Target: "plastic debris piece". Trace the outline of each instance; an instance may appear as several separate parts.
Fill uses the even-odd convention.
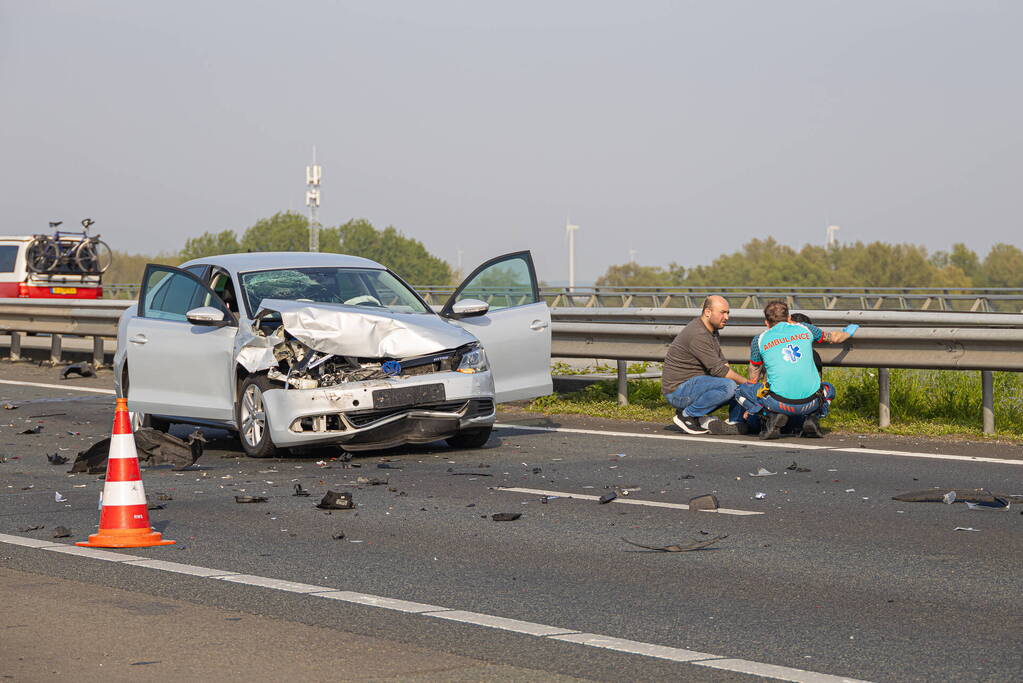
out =
[[[1008,510],[1010,507],[1010,501],[1004,497],[994,496],[995,500],[991,502],[975,502],[965,501],[967,508],[973,510]]]
[[[754,496],[755,499],[761,500],[766,499],[767,495],[765,492],[756,492]]]
[[[614,500],[619,496],[614,492],[610,492],[601,496],[598,500],[598,504],[606,504]]]
[[[654,546],[637,543],[621,537],[621,540],[631,545],[649,550],[660,552],[688,552],[703,549],[715,544],[727,538],[727,535],[721,535],[710,539],[693,542],[686,544],[675,544],[663,546]]]
[[[970,527],[960,527],[958,526],[953,529],[953,531],[960,531],[977,532],[981,530]]]
[[[998,498],[1014,503],[1023,503],[1023,495],[1010,495],[1002,493],[992,493],[985,489],[972,489],[958,488],[952,489],[938,488],[906,492],[892,497],[893,500],[904,502],[943,502],[944,496],[949,492],[955,493],[955,502],[994,503]]]
[[[147,510],[161,510],[165,509],[165,505],[158,503],[147,503]]]
[[[310,496],[310,492],[302,487],[300,483],[296,483],[294,489],[293,496],[304,497]]]
[[[20,527],[16,529],[20,533],[25,533],[37,530],[45,529],[45,525],[33,525],[31,526]]]
[[[25,435],[33,435],[41,433],[43,429],[43,425],[35,425],[37,426],[21,431],[20,434]]]
[[[54,453],[52,454],[47,454],[47,459],[51,465],[62,465],[68,463],[68,458],[60,455],[59,453]]]
[[[515,512],[507,512],[503,513],[495,513],[491,515],[491,519],[498,522],[513,521],[517,520],[521,517],[521,513]]]
[[[9,402],[4,402],[2,406],[4,410],[14,410],[18,408],[18,406]]]
[[[942,502],[946,504],[953,504],[956,499],[956,492],[953,490],[946,493],[942,496]]]
[[[374,486],[379,485],[384,485],[388,484],[388,480],[371,477],[365,477],[361,476],[356,479],[357,484]]]
[[[236,494],[235,499],[236,503],[263,503],[268,501],[267,497],[257,496],[237,496]]]
[[[332,539],[335,540],[342,540],[346,538],[346,536],[344,532],[338,532],[340,533],[332,534]]]
[[[53,531],[52,538],[65,538],[71,536],[71,530],[66,527],[62,526],[56,526]]]
[[[758,467],[757,473],[747,473],[753,477],[758,477],[773,476],[777,474],[777,472],[772,472],[763,467]]]
[[[55,502],[61,503],[62,502],[66,502],[67,498],[62,495],[58,490],[56,493],[55,491]]]
[[[61,379],[67,379],[70,375],[74,374],[84,378],[93,377],[95,376],[95,371],[91,363],[85,362],[68,365],[61,371]]]
[[[712,494],[706,494],[694,497],[689,500],[689,507],[690,511],[712,510],[717,510],[719,507],[719,500]]]
[[[855,489],[851,488],[845,490],[846,493],[850,493],[855,492]]]
[[[807,473],[812,471],[810,468],[802,467],[798,465],[794,460],[791,465],[786,468],[786,470],[793,471],[801,473]]]
[[[328,490],[320,502],[316,506],[317,508],[331,510],[336,510],[351,509],[355,507],[351,494],[348,492],[337,492]]]

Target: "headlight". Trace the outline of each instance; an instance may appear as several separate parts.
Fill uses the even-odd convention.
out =
[[[459,364],[455,371],[468,374],[478,373],[488,369],[488,364],[485,352],[482,346],[477,344],[465,352],[462,356]]]

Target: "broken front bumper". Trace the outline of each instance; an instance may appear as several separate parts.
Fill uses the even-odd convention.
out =
[[[316,389],[272,389],[264,393],[265,412],[271,438],[276,446],[291,447],[336,443],[352,450],[385,448],[410,443],[425,443],[449,437],[463,430],[492,425],[495,420],[493,380],[489,372],[470,374],[442,372],[401,379],[388,379],[357,382]],[[373,393],[389,389],[406,389],[443,384],[443,400],[433,400],[412,405],[390,405],[381,400],[376,406]]]

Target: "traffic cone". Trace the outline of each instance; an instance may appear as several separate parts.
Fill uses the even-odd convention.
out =
[[[173,540],[163,540],[161,534],[152,529],[149,522],[146,497],[140,475],[139,463],[125,398],[117,398],[112,434],[102,501],[103,501],[98,532],[89,536],[88,541],[75,543],[80,546],[122,548],[133,547],[145,547],[174,544]]]

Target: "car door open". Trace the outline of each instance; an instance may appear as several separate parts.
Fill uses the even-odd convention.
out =
[[[215,293],[189,272],[169,266],[150,264],[146,268],[139,299],[137,316],[129,320],[127,328],[128,399],[130,409],[151,415],[227,422],[234,417],[234,341],[237,330],[237,320]]]
[[[479,339],[485,349],[493,377],[497,403],[532,398],[551,393],[552,383],[550,374],[551,322],[550,310],[540,297],[538,284],[530,252],[522,250],[491,259],[474,270],[459,286],[442,308],[440,314],[466,329]],[[486,303],[485,307],[474,301]]]

